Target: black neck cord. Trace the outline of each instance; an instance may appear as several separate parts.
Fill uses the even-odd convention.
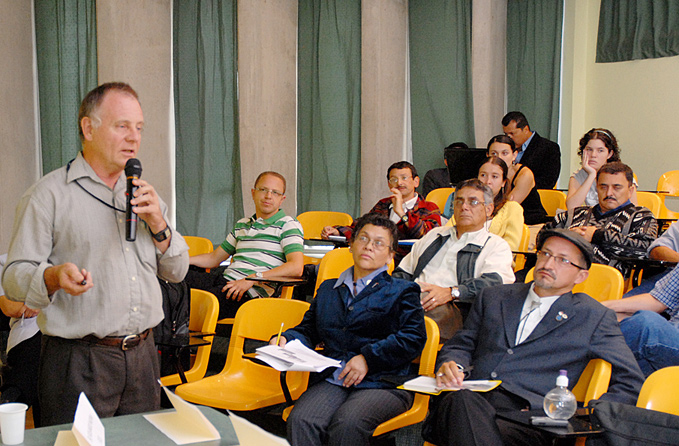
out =
[[[81,185],[77,179],[73,181],[83,190],[88,194],[106,206],[118,212],[125,213],[126,211],[118,208],[106,202],[92,193]],[[75,159],[75,158],[68,162],[68,163],[66,168],[67,172],[69,171],[72,163]]]

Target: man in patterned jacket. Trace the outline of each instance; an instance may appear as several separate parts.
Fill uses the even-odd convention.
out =
[[[419,185],[419,177],[415,168],[412,164],[406,161],[402,161],[392,164],[387,171],[388,186],[392,195],[382,199],[371,209],[370,213],[376,213],[386,216],[396,223],[400,239],[419,239],[432,229],[441,225],[441,215],[438,206],[434,203],[426,201],[416,193],[416,189]],[[354,224],[350,226],[326,226],[321,233],[322,238],[326,239],[330,236],[344,236],[350,241]],[[409,251],[400,246],[395,256],[396,265]]]
[[[598,205],[590,207],[582,206],[556,216],[554,220],[546,224],[542,230],[557,228],[566,228],[580,234],[594,246],[594,262],[614,266],[626,276],[630,269],[618,258],[623,257],[646,257],[646,250],[657,236],[658,225],[650,210],[641,206],[636,206],[630,201],[633,185],[633,173],[630,167],[620,162],[612,162],[605,165],[598,171],[597,178]]]

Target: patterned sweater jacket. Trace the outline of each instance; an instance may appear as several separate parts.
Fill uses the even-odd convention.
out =
[[[602,213],[599,205],[590,207],[582,206],[557,215],[552,222],[547,223],[542,230],[557,228],[567,228],[587,226],[593,226],[597,228],[593,235],[591,240],[594,250],[594,258],[595,262],[612,266],[621,271],[624,277],[629,273],[629,267],[617,258],[625,257],[645,258],[647,247],[657,238],[658,226],[657,221],[649,209],[628,202],[623,205],[606,213]]]

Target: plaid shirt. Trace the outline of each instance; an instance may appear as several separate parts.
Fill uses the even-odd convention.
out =
[[[671,323],[679,328],[679,268],[675,267],[671,272],[658,281],[653,289],[650,293],[654,298],[666,306],[667,308],[666,312],[670,315],[670,323]]]
[[[432,229],[441,225],[441,216],[439,208],[435,203],[426,201],[418,194],[417,202],[414,207],[406,212],[408,220],[407,222],[400,220],[397,224],[400,239],[419,239]],[[389,218],[392,204],[390,196],[382,199],[371,209],[370,213],[377,213]],[[355,222],[350,226],[335,226],[342,236],[350,240],[353,234]],[[410,251],[410,247],[399,247],[396,254],[396,264]]]

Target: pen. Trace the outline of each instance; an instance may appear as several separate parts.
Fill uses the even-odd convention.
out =
[[[278,334],[276,342],[276,345],[279,345],[279,343],[282,331],[284,324],[285,323],[281,323],[281,325]]]
[[[475,368],[473,367],[475,366],[471,365],[467,367],[462,367],[458,365],[459,370],[467,375]],[[445,375],[441,372],[440,372],[436,374],[438,375],[436,376],[441,377]]]

